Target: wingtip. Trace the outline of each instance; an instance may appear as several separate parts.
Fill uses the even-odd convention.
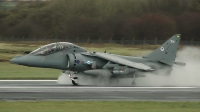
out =
[[[149,71],[154,71],[154,69],[150,68]]]
[[[181,37],[181,34],[179,34],[175,35],[179,38]]]

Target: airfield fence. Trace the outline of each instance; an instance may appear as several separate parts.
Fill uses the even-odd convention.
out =
[[[7,37],[1,37],[0,35],[0,42],[31,42],[31,41],[38,42],[46,42],[44,41],[49,42],[66,42],[77,43],[94,44],[112,43],[116,44],[127,45],[158,45],[162,44],[167,40],[156,40],[158,39],[150,40],[145,39],[141,40],[135,39],[134,38],[130,39],[125,39],[123,38],[119,40],[115,40],[111,38],[109,39],[101,39],[103,38],[95,39],[88,38],[86,39],[82,39],[78,37],[76,38],[67,38],[63,39],[59,38],[29,38],[21,37],[23,38]],[[195,41],[192,39],[189,41],[185,41],[181,40],[180,43],[182,45],[192,45],[197,46],[195,45],[200,45],[200,41]]]

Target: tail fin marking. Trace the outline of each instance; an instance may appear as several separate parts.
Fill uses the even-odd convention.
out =
[[[179,43],[181,34],[177,34],[173,36],[169,39],[167,41],[154,51],[148,55],[146,56],[144,56],[144,58],[153,59],[163,62],[173,62],[175,61],[176,55],[178,48]]]

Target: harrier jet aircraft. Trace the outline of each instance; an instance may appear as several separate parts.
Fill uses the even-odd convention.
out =
[[[97,52],[90,52],[83,48],[77,45],[71,43],[65,42],[58,42],[45,45],[33,51],[26,55],[22,56],[17,56],[10,60],[11,63],[21,65],[32,67],[52,68],[57,69],[63,70],[64,73],[69,75],[73,85],[78,85],[79,75],[87,75],[95,77],[106,77],[110,79],[129,78],[133,78],[133,84],[136,77],[143,77],[145,72],[150,72],[155,73],[159,70],[163,70],[168,72],[165,74],[170,74],[171,70],[172,70],[172,66],[179,65],[186,65],[181,62],[176,62],[175,59],[181,34],[177,34],[173,36],[162,45],[154,51],[147,55],[142,57],[137,57],[117,55],[104,52],[105,53]]]

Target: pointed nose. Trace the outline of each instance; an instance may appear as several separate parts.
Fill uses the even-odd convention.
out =
[[[28,61],[27,56],[17,56],[13,58],[9,61],[11,62],[9,63],[22,65],[28,66]]]

